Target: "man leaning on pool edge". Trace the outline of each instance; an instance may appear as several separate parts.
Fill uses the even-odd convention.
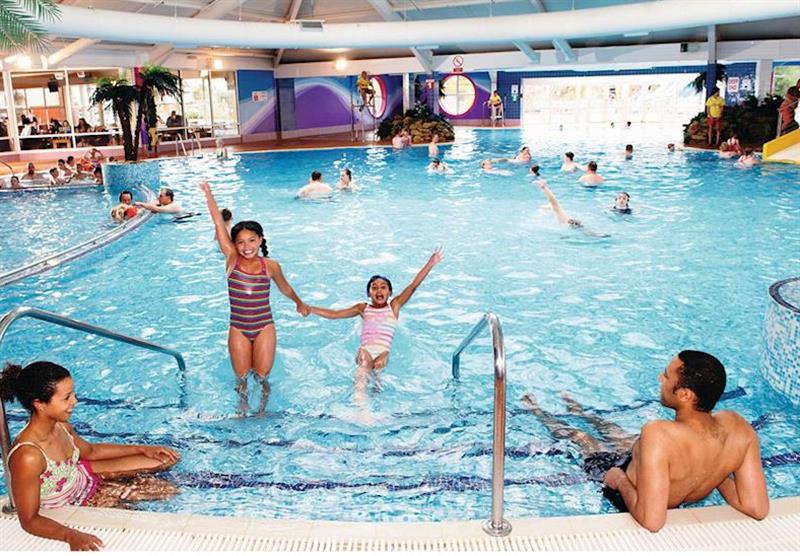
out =
[[[686,350],[675,356],[659,377],[661,404],[676,411],[674,421],[657,420],[645,424],[633,448],[631,462],[626,471],[615,466],[605,474],[604,483],[621,494],[633,518],[651,532],[658,532],[665,524],[667,509],[703,499],[716,488],[727,502],[742,513],[759,520],[767,516],[770,507],[761,460],[758,437],[748,422],[734,411],[722,411],[712,415],[711,411],[723,392],[726,380],[724,367],[715,357],[703,352]]]

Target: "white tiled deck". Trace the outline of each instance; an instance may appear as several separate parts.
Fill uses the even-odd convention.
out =
[[[513,530],[510,536],[500,539],[491,538],[482,532],[480,521],[424,523],[363,523],[320,521],[295,521],[201,516],[84,508],[67,508],[45,513],[50,517],[100,537],[108,549],[135,551],[364,551],[498,551],[745,550],[800,550],[800,497],[772,500],[769,518],[759,522],[746,517],[727,506],[670,510],[666,526],[658,534],[651,534],[637,525],[628,514],[526,519],[511,519]],[[34,537],[22,531],[15,516],[0,516],[0,537],[3,550],[67,550],[67,544]]]

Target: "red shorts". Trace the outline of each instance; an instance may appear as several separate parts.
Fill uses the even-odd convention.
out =
[[[720,125],[722,121],[722,117],[716,117],[718,118],[710,117],[711,116],[707,117],[707,122],[708,126]]]

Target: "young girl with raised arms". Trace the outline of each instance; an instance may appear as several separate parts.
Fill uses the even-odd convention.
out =
[[[217,242],[226,260],[226,272],[231,313],[228,337],[228,345],[232,366],[237,378],[236,390],[240,397],[240,411],[247,409],[247,382],[249,371],[253,371],[262,388],[262,395],[258,413],[264,413],[270,389],[267,379],[274,362],[276,346],[276,333],[270,303],[270,287],[273,280],[283,295],[295,302],[298,313],[308,316],[308,309],[286,280],[278,261],[268,258],[267,245],[261,225],[254,221],[242,221],[233,226],[229,234],[209,184],[205,181],[200,184],[200,189],[205,195],[209,211],[214,223]],[[259,257],[259,249],[263,255]]]
[[[400,310],[408,301],[430,272],[443,258],[442,248],[437,248],[409,285],[397,296],[391,297],[393,292],[391,281],[384,276],[374,275],[369,279],[366,289],[370,301],[357,303],[349,308],[337,310],[311,306],[307,307],[311,313],[329,319],[339,319],[360,316],[363,320],[359,346],[356,358],[357,363],[355,397],[358,401],[364,397],[370,376],[376,371],[380,371],[386,367],[388,360]]]

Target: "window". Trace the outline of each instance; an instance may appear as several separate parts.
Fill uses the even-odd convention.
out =
[[[452,116],[459,116],[465,114],[473,107],[476,97],[476,91],[475,86],[471,79],[462,75],[449,75],[442,81],[441,88],[441,96],[439,100],[440,107],[448,114]]]
[[[2,81],[0,78],[0,152],[11,151],[11,146],[9,136],[10,136],[8,116],[8,109],[5,94],[4,86]]]
[[[374,96],[372,106],[368,106],[368,109],[371,115],[375,118],[379,118],[384,115],[386,108],[386,88],[384,82],[380,77],[375,76],[370,79],[370,85],[374,92]]]
[[[60,71],[31,71],[11,74],[14,91],[14,109],[16,114],[21,150],[59,148],[67,148],[73,146],[67,121],[65,73]]]
[[[210,77],[212,109],[214,133],[215,136],[234,136],[238,134],[238,125],[236,97],[236,83],[235,72],[211,72]]]

